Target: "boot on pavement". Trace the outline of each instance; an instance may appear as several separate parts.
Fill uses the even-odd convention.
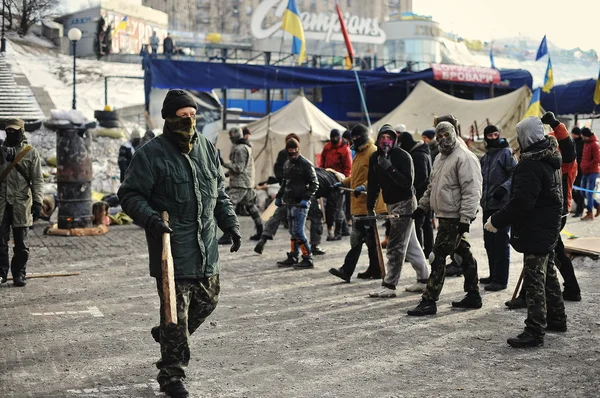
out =
[[[505,305],[511,309],[520,309],[527,308],[527,304],[525,298],[520,296],[517,296],[514,301],[509,300],[505,302]]]
[[[504,290],[507,288],[507,285],[494,282],[492,282],[484,287],[484,290],[494,292]]]
[[[341,279],[347,283],[350,283],[351,277],[351,276],[344,272],[342,267],[338,268],[331,268],[329,271],[329,273]]]
[[[156,343],[160,343],[160,330],[159,326],[156,326],[151,329],[151,334]]]
[[[544,341],[543,337],[536,337],[525,331],[514,338],[510,338],[506,341],[511,347],[516,348],[524,348],[539,347],[544,345]]]
[[[593,221],[594,219],[594,215],[592,211],[588,211],[586,215],[580,219],[583,221]]]
[[[261,238],[257,243],[253,251],[259,254],[262,254],[264,249],[265,244],[267,239],[265,237],[261,237]]]
[[[173,398],[189,398],[189,393],[187,389],[184,384],[182,379],[178,377],[172,377],[161,387],[161,391],[163,391],[168,397]]]
[[[577,291],[565,289],[562,294],[564,302],[565,301],[574,301],[576,302],[581,301],[581,296],[580,291]]]
[[[311,256],[302,256],[302,261],[293,265],[294,270],[295,269],[310,269],[314,268],[314,264]]]
[[[313,255],[325,255],[326,253],[327,252],[320,247],[321,246],[315,245],[310,247]]]
[[[492,279],[490,275],[489,277],[484,277],[479,279],[479,282],[482,284],[488,284],[492,283]]]
[[[26,281],[24,276],[20,275],[13,277],[13,282],[14,286],[20,287],[24,287],[26,285]]]
[[[287,254],[287,259],[282,261],[278,261],[277,264],[280,267],[292,267],[298,263],[298,255],[295,253],[290,252],[288,253]]]
[[[446,277],[451,276],[462,276],[463,274],[463,270],[461,266],[459,265],[453,260],[451,263],[446,266]]]
[[[369,271],[369,269],[366,270],[368,271],[358,273],[357,276],[358,279],[363,279],[367,280],[372,279],[381,279],[381,275],[380,272],[375,272]]]
[[[480,309],[482,306],[482,301],[479,292],[471,292],[466,294],[466,295],[462,300],[458,301],[452,301],[452,307],[456,308],[475,309]]]
[[[249,238],[250,240],[254,241],[258,241],[261,239],[263,231],[263,226],[261,221],[259,217],[258,219],[255,219],[256,231],[256,233]]]
[[[414,309],[406,311],[409,316],[422,316],[433,315],[437,313],[437,307],[435,301],[430,299],[422,299]]]
[[[396,290],[385,286],[381,286],[380,288],[373,292],[369,293],[369,297],[374,298],[393,298],[397,297]]]
[[[561,332],[566,332],[567,330],[567,322],[565,321],[558,321],[548,320],[547,322],[546,331]]]

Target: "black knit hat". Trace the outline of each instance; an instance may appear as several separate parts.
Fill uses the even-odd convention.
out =
[[[360,124],[355,125],[351,131],[351,136],[360,136],[361,138],[368,139],[369,133],[369,132],[368,128],[364,125],[359,123]]]
[[[435,131],[431,129],[428,129],[422,132],[422,136],[427,137],[429,139],[433,139],[435,135]]]
[[[294,148],[295,149],[299,148],[299,143],[296,139],[292,138],[290,138],[286,143],[286,149]]]
[[[330,133],[330,139],[333,139],[335,137],[340,137],[341,135],[340,131],[336,129],[332,129]]]
[[[170,90],[167,94],[163,103],[163,107],[161,113],[163,119],[171,117],[175,117],[177,110],[187,107],[192,107],[197,110],[197,105],[195,101],[190,94],[183,90]]]
[[[413,137],[411,133],[407,132],[404,132],[399,135],[398,141],[400,145],[401,148],[408,152],[416,145],[416,142]]]
[[[486,136],[489,134],[496,132],[500,133],[499,129],[495,126],[493,125],[489,125],[485,127],[484,132],[484,136]]]
[[[588,127],[585,127],[581,129],[581,134],[586,137],[590,137],[594,134],[593,133]]]
[[[581,129],[578,127],[574,127],[571,132],[571,134],[573,134],[579,136],[581,135]]]

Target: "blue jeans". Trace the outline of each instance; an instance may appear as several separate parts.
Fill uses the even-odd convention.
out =
[[[584,174],[582,178],[582,188],[592,191],[595,189],[596,181],[598,177],[598,173],[592,173],[590,174]],[[594,208],[596,208],[600,205],[594,198],[594,192],[584,192],[587,203],[586,204],[586,208],[588,212],[592,212]]]
[[[308,212],[308,208],[303,208],[292,205],[287,208],[289,226],[289,230],[293,244],[292,247],[292,252],[298,254],[302,248],[302,255],[306,257],[312,255],[311,249],[305,234],[305,225]]]

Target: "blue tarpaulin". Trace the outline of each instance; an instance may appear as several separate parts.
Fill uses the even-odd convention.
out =
[[[589,114],[593,113],[595,106],[593,99],[594,92],[596,83],[596,79],[581,80],[574,81],[564,85],[554,86],[549,94],[542,92],[541,97],[541,104],[544,110],[564,115],[571,114]],[[600,106],[597,108],[600,110]]]

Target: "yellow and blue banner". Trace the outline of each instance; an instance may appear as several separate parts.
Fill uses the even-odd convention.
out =
[[[550,56],[549,58],[544,80],[544,85],[542,89],[542,91],[546,93],[550,93],[554,85],[553,71]]]
[[[286,10],[283,17],[282,29],[293,36],[292,47],[292,53],[299,55],[298,60],[299,64],[302,64],[306,56],[306,46],[304,33],[298,9],[295,0],[289,0]]]
[[[533,95],[531,99],[529,107],[523,117],[523,119],[528,118],[526,117],[533,116],[540,117],[541,113],[540,93],[540,89],[539,87],[533,91]]]
[[[113,38],[118,31],[123,30],[127,30],[128,25],[127,16],[124,16],[123,18],[115,28],[114,27],[113,34]]]

